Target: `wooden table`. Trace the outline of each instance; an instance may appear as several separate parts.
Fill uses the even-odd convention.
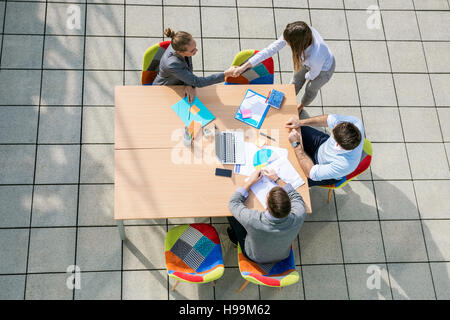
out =
[[[233,174],[232,178],[227,178],[215,176],[215,168],[233,169],[235,165],[222,165],[214,156],[214,138],[206,139],[201,132],[191,149],[182,145],[182,135],[185,125],[170,107],[184,97],[183,86],[117,86],[115,90],[115,186],[115,204],[114,217],[118,224],[121,238],[126,239],[122,220],[197,217],[208,217],[231,216],[228,207],[229,199],[238,186],[243,184],[245,176]],[[284,127],[285,122],[292,116],[297,116],[296,99],[293,85],[216,85],[197,89],[197,96],[217,119],[206,126],[213,129],[214,122],[220,130],[231,129],[240,129],[244,131],[247,141],[256,143],[256,139],[259,135],[259,131],[233,118],[248,88],[266,96],[271,88],[284,92],[286,97],[280,110],[270,109],[261,127],[261,131],[274,138],[276,142],[267,139],[268,144],[288,149],[288,159],[306,183],[297,189],[305,201],[308,213],[311,213],[310,197],[306,178],[288,141],[288,131]],[[265,210],[251,191],[245,205],[251,208]]]

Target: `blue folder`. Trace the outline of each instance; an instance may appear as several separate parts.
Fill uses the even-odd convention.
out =
[[[192,120],[200,122],[202,127],[203,127],[216,118],[196,96],[192,104],[189,104],[187,96],[185,97],[171,107],[174,111],[180,118],[184,122],[186,126],[189,126]],[[197,106],[200,110],[197,114],[193,114],[190,109],[193,105]]]
[[[266,116],[269,109],[269,105],[266,105],[266,108],[259,122],[256,122],[254,119],[250,118],[242,118],[242,115],[240,110],[243,103],[249,93],[252,93],[260,96],[266,100],[266,97],[252,90],[248,89],[236,113],[235,118],[236,119],[249,125],[258,129],[260,129],[261,126]]]

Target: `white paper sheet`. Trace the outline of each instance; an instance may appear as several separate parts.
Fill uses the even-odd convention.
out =
[[[266,167],[273,169],[282,180],[286,183],[290,183],[294,189],[296,189],[305,183],[304,181],[295,169],[287,158],[280,158],[275,161]]]
[[[267,206],[267,195],[270,191],[273,188],[277,186],[272,180],[265,176],[263,176],[260,180],[252,185],[250,189],[255,194],[257,198],[263,206],[265,209]]]

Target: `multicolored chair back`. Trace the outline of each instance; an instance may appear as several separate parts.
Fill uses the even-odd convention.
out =
[[[167,41],[161,42],[150,47],[145,51],[143,60],[143,64],[141,80],[142,85],[152,85],[152,84],[158,73],[159,68],[160,60],[165,51],[168,47],[172,41]]]
[[[294,253],[291,246],[290,255],[285,259],[278,262],[266,264],[259,264],[245,257],[238,243],[238,262],[241,275],[246,281],[239,290],[238,292],[241,292],[249,282],[260,285],[279,288],[294,284],[299,281],[300,277],[295,267]]]
[[[194,283],[204,283],[211,282],[221,277],[224,272],[224,267],[222,253],[219,236],[214,227],[208,224],[200,223],[184,225],[175,227],[169,230],[165,239],[165,259],[169,277],[173,278],[177,280],[172,289],[174,290],[179,281]]]
[[[238,77],[225,77],[225,84],[274,84],[274,63],[272,57],[270,57],[252,68],[245,71]],[[243,64],[255,54],[259,52],[258,50],[248,49],[250,50],[244,50],[238,53],[235,57],[232,63],[232,66],[239,66]]]
[[[328,202],[330,202],[333,189],[337,189],[342,187],[346,185],[350,181],[367,170],[371,164],[372,158],[372,146],[370,141],[366,137],[364,140],[363,150],[360,162],[357,168],[351,173],[342,179],[338,182],[332,185],[326,185],[321,187],[330,189],[328,196]]]

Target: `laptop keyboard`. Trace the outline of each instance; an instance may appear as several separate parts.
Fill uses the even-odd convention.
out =
[[[230,163],[235,163],[235,138],[233,134],[234,133],[224,132],[223,135],[223,141],[225,162]]]

